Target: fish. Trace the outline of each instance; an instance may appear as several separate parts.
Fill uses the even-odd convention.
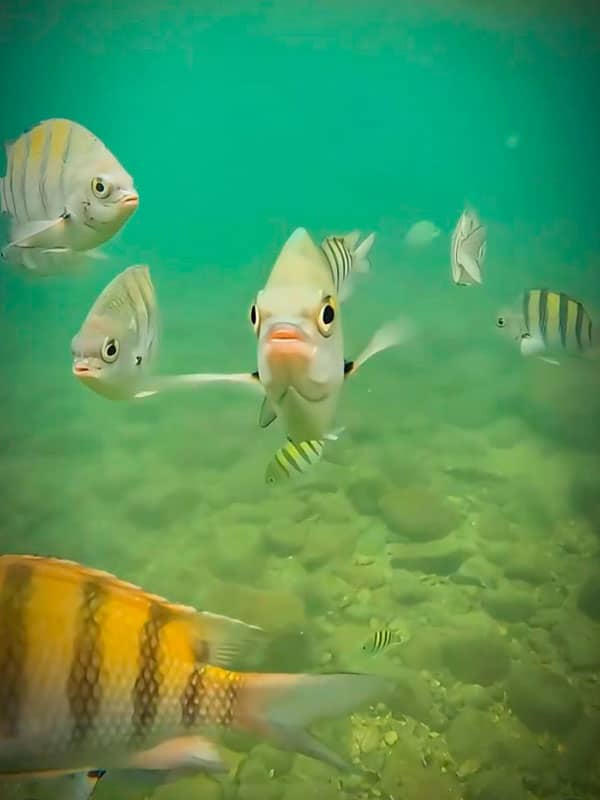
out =
[[[409,320],[399,319],[388,322],[377,329],[366,346],[354,360],[345,359],[342,326],[341,302],[337,294],[335,276],[325,253],[304,228],[297,228],[283,245],[265,285],[257,294],[250,307],[249,318],[257,340],[257,368],[254,372],[198,374],[198,382],[227,382],[253,386],[261,391],[263,400],[259,413],[259,427],[266,428],[279,417],[282,422],[286,438],[297,446],[305,442],[323,441],[335,435],[334,427],[335,415],[341,390],[346,381],[376,354],[408,341],[414,335]],[[190,384],[195,376],[189,376]]]
[[[476,211],[471,208],[466,208],[461,215],[454,230],[451,240],[450,254],[452,279],[456,285],[466,285],[483,284],[482,271],[486,256],[487,244],[487,227],[482,224]]]
[[[267,484],[273,485],[290,479],[294,473],[305,473],[322,458],[325,440],[316,440],[300,442],[296,445],[293,441],[289,441],[276,452],[266,469],[265,480]]]
[[[328,236],[321,243],[321,247],[330,265],[336,293],[342,302],[350,295],[352,286],[351,277],[353,273],[361,273],[366,274],[370,269],[370,263],[368,259],[368,254],[375,240],[375,234],[371,233],[357,246],[360,234],[357,230],[344,236]]]
[[[138,208],[139,197],[131,177],[115,157],[96,136],[77,122],[58,118],[43,121],[6,146],[6,175],[0,179],[0,204],[2,212],[10,218],[9,243],[0,251],[6,261],[42,276],[68,272],[78,268],[86,256],[96,256],[98,247],[114,237]]]
[[[432,222],[428,220],[423,220],[413,224],[405,235],[404,240],[405,244],[412,248],[416,248],[423,247],[429,244],[441,234],[441,230]]]
[[[71,341],[72,373],[79,382],[99,395],[112,400],[130,400],[148,397],[163,392],[209,382],[213,376],[199,374],[157,375],[155,371],[159,341],[159,310],[149,265],[135,265],[127,268],[110,281],[95,301],[80,328]]]
[[[528,289],[523,293],[520,312],[509,310],[500,312],[496,318],[496,326],[517,343],[522,356],[537,356],[550,363],[557,365],[561,362],[542,354],[549,353],[564,353],[568,355],[591,355],[597,353],[597,343],[594,339],[592,320],[582,303],[564,293],[542,288]]]
[[[126,770],[192,774],[209,768],[219,758],[212,741],[220,731],[231,730],[254,734],[279,747],[302,753],[344,770],[348,762],[305,730],[318,719],[341,715],[388,692],[392,684],[370,674],[282,674],[238,671],[239,659],[259,646],[266,632],[240,620],[175,604],[106,573],[71,561],[33,555],[1,555],[0,560],[0,781],[52,778],[76,772]]]
[[[81,383],[99,394],[111,399],[128,399],[141,391],[156,356],[158,346],[159,330],[157,301],[149,267],[144,264],[129,267],[115,277],[104,289],[93,304],[80,329],[73,338],[71,344],[73,374]]]
[[[381,629],[375,631],[362,645],[363,652],[374,654],[382,651],[386,649],[391,645],[404,643],[405,637],[398,632],[388,629]]]

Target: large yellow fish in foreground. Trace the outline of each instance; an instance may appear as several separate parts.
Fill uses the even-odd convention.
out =
[[[17,555],[0,556],[0,792],[3,780],[28,780],[96,769],[177,772],[222,768],[216,749],[203,735],[215,736],[220,729],[236,729],[266,737],[275,744],[315,757],[342,769],[346,762],[304,731],[304,727],[321,718],[342,714],[381,694],[388,683],[379,677],[355,674],[266,674],[232,671],[226,667],[243,647],[250,646],[259,629],[229,618],[170,603],[110,575],[61,560]]]
[[[69,271],[80,264],[85,255],[114,236],[138,207],[139,199],[131,177],[103,143],[81,124],[65,119],[50,119],[35,126],[6,147],[6,175],[0,179],[0,201],[2,212],[10,217],[10,240],[1,253],[5,259],[34,273],[45,275]]]

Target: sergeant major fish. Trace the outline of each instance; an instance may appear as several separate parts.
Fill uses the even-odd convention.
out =
[[[115,235],[137,209],[139,200],[132,178],[98,138],[80,124],[66,119],[50,119],[39,124],[6,146],[7,163],[6,176],[0,179],[0,201],[2,211],[10,217],[10,241],[1,253],[6,260],[42,276],[67,271],[79,265],[86,255]]]
[[[148,770],[169,771],[202,769],[215,760],[215,749],[202,736],[230,729],[257,734],[282,747],[292,749],[344,769],[344,760],[308,734],[305,727],[321,718],[340,715],[379,695],[390,684],[375,676],[355,674],[275,674],[233,671],[229,668],[243,649],[253,647],[261,630],[240,621],[174,604],[101,572],[67,561],[23,555],[0,555],[0,780],[26,780],[93,770]]]
[[[496,319],[496,326],[517,343],[522,356],[539,356],[550,363],[559,364],[556,359],[541,355],[548,352],[554,354],[561,352],[571,355],[584,355],[595,351],[592,320],[581,302],[561,292],[538,288],[526,290],[523,295],[520,312],[508,310],[500,313]]]
[[[452,236],[450,254],[452,278],[456,285],[467,285],[482,284],[483,280],[482,273],[486,255],[487,243],[487,228],[482,224],[476,211],[472,208],[467,208],[462,213],[457,223]]]

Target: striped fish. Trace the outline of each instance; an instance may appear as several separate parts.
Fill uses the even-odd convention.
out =
[[[339,715],[380,694],[389,683],[375,676],[351,674],[306,675],[239,672],[228,669],[243,650],[255,646],[260,630],[236,620],[174,604],[105,573],[65,561],[24,555],[0,555],[0,780],[42,777],[47,771],[68,773],[98,769],[174,770],[195,763],[189,748],[206,733],[220,729],[233,729],[263,735],[278,744],[344,768],[345,762],[303,730],[319,718]]]
[[[451,240],[451,263],[452,279],[456,285],[471,285],[483,283],[482,272],[487,250],[487,228],[482,224],[476,211],[471,208],[467,208],[462,213],[455,227]]]
[[[503,329],[519,343],[520,351],[524,356],[537,355],[546,351],[561,351],[571,355],[583,354],[590,351],[594,345],[592,320],[581,302],[563,293],[545,289],[538,288],[526,290],[523,295],[521,313],[515,314],[510,312],[501,314],[497,317],[496,326]]]
[[[321,246],[330,267],[336,294],[345,300],[349,293],[350,289],[344,288],[349,277],[352,272],[367,273],[370,268],[368,254],[375,240],[375,234],[371,233],[357,246],[360,236],[359,232],[355,231],[344,236],[331,236],[324,239]]]
[[[265,479],[267,484],[272,485],[283,482],[289,479],[295,474],[301,474],[306,472],[322,458],[325,441],[316,439],[302,442],[296,444],[290,440],[277,451],[267,466]]]
[[[375,631],[363,645],[362,648],[363,652],[367,652],[373,654],[383,651],[393,644],[400,644],[404,641],[402,636],[396,632],[389,629],[381,629]]]
[[[10,217],[10,241],[1,254],[10,262],[41,274],[67,271],[80,261],[83,253],[93,250],[116,234],[137,208],[139,199],[131,177],[98,138],[80,124],[64,119],[51,119],[39,124],[6,146],[7,172],[0,180],[0,209]]]
[[[109,283],[94,302],[81,328],[72,340],[73,374],[84,384],[96,392],[112,399],[121,399],[133,397],[142,387],[157,352],[159,331],[157,302],[149,268],[143,264],[127,268]]]

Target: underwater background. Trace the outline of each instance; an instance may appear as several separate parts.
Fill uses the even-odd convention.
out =
[[[320,727],[322,738],[356,763],[357,775],[338,775],[329,766],[230,736],[222,752],[231,769],[224,778],[184,780],[156,791],[158,800],[295,800],[306,797],[411,800],[592,800],[600,798],[600,374],[597,361],[563,361],[559,367],[523,357],[495,331],[495,315],[533,285],[566,292],[582,301],[600,326],[599,122],[600,16],[594,3],[338,2],[10,2],[0,12],[2,95],[1,138],[11,140],[42,119],[67,116],[94,131],[132,175],[141,198],[139,210],[86,276],[32,280],[4,265],[0,275],[0,551],[56,555],[109,571],[173,600],[244,618],[273,634],[260,669],[369,671],[396,677],[398,687],[386,703]],[[370,275],[360,282],[343,310],[347,357],[355,357],[379,324],[400,315],[414,323],[414,340],[371,361],[345,388],[337,420],[345,431],[307,479],[270,489],[264,482],[264,468],[284,436],[277,423],[263,431],[258,426],[259,399],[240,388],[212,387],[126,403],[111,402],[87,390],[71,376],[70,341],[97,295],[113,276],[133,263],[149,263],[162,314],[161,373],[255,370],[256,342],[248,320],[249,307],[287,237],[299,225],[315,236],[376,231]],[[489,228],[484,286],[461,288],[450,282],[449,235],[466,202],[474,205]],[[431,219],[444,232],[426,248],[410,249],[403,235],[419,219]],[[399,643],[372,655],[361,647],[380,628],[396,631]],[[99,783],[97,800],[139,797],[136,787],[110,788]]]

